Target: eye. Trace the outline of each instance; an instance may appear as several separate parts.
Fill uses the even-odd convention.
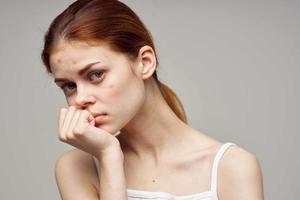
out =
[[[92,80],[97,80],[102,79],[104,72],[102,71],[94,71],[90,73],[89,74],[89,78]]]
[[[74,83],[66,83],[62,85],[61,88],[64,92],[66,92],[71,90],[75,88],[76,86],[76,84]]]

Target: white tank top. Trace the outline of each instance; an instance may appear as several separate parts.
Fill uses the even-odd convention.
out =
[[[222,145],[218,150],[215,155],[213,163],[211,178],[211,187],[209,191],[188,195],[180,196],[176,196],[169,193],[163,192],[142,191],[142,190],[127,189],[128,200],[218,200],[217,189],[217,178],[218,168],[219,162],[224,153],[231,145],[236,145],[233,143],[227,142]],[[98,169],[98,164],[99,166],[98,160],[94,157],[93,157],[95,162],[97,166],[97,171]]]

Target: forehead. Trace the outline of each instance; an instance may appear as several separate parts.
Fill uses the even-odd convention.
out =
[[[49,59],[52,73],[55,76],[65,72],[77,71],[87,64],[96,62],[100,62],[107,65],[117,65],[121,63],[125,64],[125,63],[129,64],[130,62],[129,58],[123,53],[117,52],[110,48],[109,44],[98,44],[93,46],[83,42],[60,42],[51,54]]]
[[[92,60],[96,59],[100,59],[107,62],[107,61],[111,60],[112,57],[116,56],[114,52],[106,45],[91,46],[85,43],[74,42],[72,43],[68,43],[62,42],[64,43],[59,43],[51,54],[50,57],[50,63],[52,71],[56,71],[59,64],[59,69],[63,66],[77,65],[75,64],[81,65]]]

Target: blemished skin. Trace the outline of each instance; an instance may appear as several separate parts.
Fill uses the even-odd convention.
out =
[[[141,51],[142,53],[139,59],[134,63],[130,62],[124,54],[114,52],[105,45],[92,47],[84,43],[71,43],[73,44],[63,43],[58,46],[51,55],[50,60],[51,68],[55,79],[68,79],[68,82],[57,82],[60,87],[67,83],[64,87],[64,91],[68,104],[70,107],[68,111],[72,116],[74,107],[78,110],[83,108],[91,113],[107,113],[106,119],[102,124],[98,124],[97,127],[102,129],[109,133],[113,134],[121,130],[122,135],[126,135],[123,139],[127,146],[126,150],[130,149],[138,155],[141,150],[144,156],[145,145],[149,151],[150,144],[154,150],[148,152],[158,152],[161,148],[159,144],[164,140],[171,144],[176,139],[180,140],[184,132],[192,130],[178,119],[160,95],[152,77],[151,78],[156,66],[154,54],[152,48],[145,46]],[[88,71],[80,77],[77,72],[89,63],[102,62],[95,65]],[[100,78],[90,72],[97,72],[102,71],[103,73]],[[130,137],[135,139],[126,139]]]
[[[70,42],[61,41],[55,48],[50,57],[51,70],[58,86],[62,87],[69,107],[61,109],[59,117],[59,139],[96,157],[100,162],[100,167],[103,175],[99,177],[99,182],[103,184],[99,187],[100,199],[126,199],[126,187],[155,188],[175,188],[169,193],[192,193],[200,188],[205,188],[208,180],[190,179],[186,182],[174,173],[173,179],[160,177],[162,181],[153,183],[153,174],[169,167],[174,169],[175,164],[166,165],[166,161],[170,163],[184,163],[188,166],[193,163],[198,166],[195,162],[196,158],[206,158],[208,154],[212,154],[222,143],[183,123],[174,113],[164,100],[152,76],[156,68],[156,59],[152,48],[148,46],[142,47],[136,60],[130,61],[124,54],[113,51],[108,45],[102,44],[91,46],[83,42]],[[219,200],[263,200],[262,179],[259,164],[255,156],[239,147],[234,147],[225,154],[219,168],[220,172],[218,176],[222,176],[218,183],[219,187],[218,192]],[[199,170],[185,170],[186,177],[198,177]],[[133,182],[137,176],[144,177],[143,184]],[[80,75],[78,73],[81,69],[92,63],[90,68]],[[104,119],[94,116],[98,113],[106,113]],[[75,199],[77,194],[71,197],[72,193],[68,193],[70,199]],[[57,81],[60,79],[67,79],[64,81]],[[131,163],[140,163],[137,166]],[[87,199],[98,199],[91,197]],[[196,154],[192,152],[201,152]],[[116,135],[120,130],[120,134]]]
[[[58,86],[63,88],[69,108],[68,110],[62,108],[61,115],[68,115],[72,116],[75,112],[79,113],[82,109],[92,113],[106,113],[105,121],[97,124],[92,116],[90,118],[97,127],[106,131],[102,133],[105,134],[107,141],[103,141],[103,138],[99,138],[99,142],[95,141],[97,137],[93,137],[94,148],[89,144],[81,144],[84,146],[89,146],[96,149],[91,149],[88,152],[96,156],[99,151],[103,150],[100,144],[106,147],[106,143],[112,142],[117,139],[111,135],[119,131],[136,113],[143,102],[144,96],[142,87],[143,87],[142,81],[137,79],[130,70],[130,64],[123,54],[115,55],[105,47],[91,47],[84,43],[63,43],[56,48],[55,52],[51,54],[50,61],[52,71],[55,79],[66,79],[69,81],[61,82],[57,82]],[[87,71],[83,75],[78,75],[78,71],[87,65],[92,63],[96,63]],[[62,133],[71,131],[65,131],[71,127],[63,129]],[[111,133],[109,135],[104,133]]]

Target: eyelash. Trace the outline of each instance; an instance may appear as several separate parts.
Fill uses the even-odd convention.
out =
[[[88,74],[88,78],[91,79],[91,76],[97,73],[100,73],[101,75],[101,77],[97,79],[100,80],[104,77],[103,76],[104,72],[102,71],[93,71]],[[64,91],[66,91],[66,88],[68,85],[72,85],[73,86],[72,90],[73,89],[75,84],[70,82],[68,83],[66,83],[61,86],[61,89]]]

